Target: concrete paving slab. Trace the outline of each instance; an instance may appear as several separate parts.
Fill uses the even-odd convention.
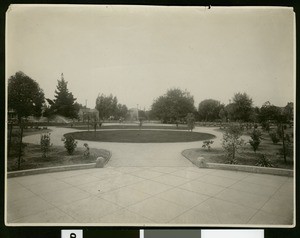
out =
[[[166,223],[173,219],[187,210],[185,207],[179,206],[174,203],[164,200],[157,198],[150,198],[134,205],[127,207],[127,209],[140,215],[142,215],[149,219],[153,220],[156,223]]]
[[[280,186],[279,184],[278,187],[269,186],[265,185],[261,185],[247,182],[243,181],[239,181],[230,187],[239,191],[242,191],[259,195],[272,196],[277,190]]]
[[[257,195],[252,193],[244,192],[229,188],[221,192],[214,197],[221,199],[222,200],[223,200],[231,202],[248,207],[256,209],[259,209],[264,206],[264,204],[268,201],[269,197],[267,196]]]
[[[72,223],[76,222],[76,220],[70,216],[66,214],[60,210],[56,208],[52,208],[52,209],[47,210],[28,216],[16,220],[13,222],[20,223],[31,223],[40,224],[42,225],[46,223],[60,224],[63,223]]]
[[[195,181],[205,182],[209,184],[211,184],[220,186],[224,187],[228,187],[236,183],[237,182],[236,179],[228,178],[224,177],[220,177],[211,175],[205,175],[207,176],[202,176]]]
[[[8,203],[7,208],[9,212],[7,214],[7,221],[9,222],[13,222],[18,219],[27,216],[35,214],[39,212],[53,208],[55,207],[50,204],[43,199],[39,197],[36,196],[25,199],[19,199]]]
[[[153,181],[147,180],[143,180],[145,181],[128,186],[130,188],[146,193],[150,195],[154,195],[170,189],[173,187],[168,185],[163,184]]]
[[[105,216],[99,219],[99,222],[104,223],[116,224],[123,225],[130,225],[134,224],[140,226],[144,225],[145,224],[155,224],[155,222],[143,216],[132,212],[126,209],[120,209],[115,212]]]
[[[113,191],[107,192],[99,195],[99,197],[111,202],[115,203],[120,206],[125,207],[142,201],[150,197],[150,195],[146,193],[141,192],[127,187],[124,187]]]
[[[211,216],[211,215],[206,213],[202,213],[198,211],[192,209],[178,216],[170,221],[169,222],[170,224],[179,225],[196,225],[201,224],[205,225],[210,224],[220,224],[220,223],[219,219],[215,216]]]
[[[293,219],[291,217],[287,217],[278,215],[276,215],[262,211],[258,211],[251,219],[248,223],[250,226],[251,224],[258,225],[263,224],[270,225],[287,224],[291,224],[293,223]]]
[[[143,169],[143,170],[136,171],[131,173],[132,175],[146,179],[150,179],[153,178],[158,177],[165,174],[165,173],[158,172],[151,170],[147,169]]]
[[[178,186],[187,182],[189,182],[189,180],[185,178],[184,178],[169,174],[165,174],[167,175],[164,175],[150,179],[153,181],[168,185],[173,186]]]
[[[219,221],[219,224],[247,224],[249,221],[255,214],[257,210],[252,208],[250,208],[233,203],[214,198],[205,201],[199,205],[193,208],[198,211],[205,215],[209,217],[214,215],[215,219]]]
[[[95,196],[93,196],[70,203],[67,203],[69,204],[58,207],[64,212],[77,220],[77,222],[84,223],[97,223],[101,222],[100,218],[104,216],[112,213],[122,208],[122,207]]]
[[[89,197],[90,197],[90,194],[75,187],[68,187],[70,188],[65,188],[54,192],[50,192],[44,193],[40,195],[43,199],[49,202],[49,204],[56,205],[54,206],[59,206],[73,202],[79,200]]]
[[[156,195],[156,197],[172,202],[178,205],[183,206],[187,208],[191,208],[197,205],[198,205],[209,198],[211,197],[193,192],[188,191],[180,188],[174,188],[165,192],[159,193],[161,194]]]
[[[225,188],[221,186],[211,184],[207,184],[206,182],[197,181],[193,181],[184,184],[180,186],[179,187],[186,190],[202,194],[210,196],[213,196],[224,190]]]

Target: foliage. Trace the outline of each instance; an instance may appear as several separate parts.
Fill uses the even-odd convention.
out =
[[[209,121],[213,121],[220,118],[220,111],[225,107],[219,101],[212,99],[207,99],[200,102],[198,108],[199,119],[202,120]],[[222,114],[221,116],[223,116]]]
[[[85,150],[83,156],[85,159],[88,159],[90,155],[90,149],[87,143],[84,143]]]
[[[73,136],[66,136],[64,139],[64,145],[69,155],[72,155],[75,150],[77,146],[77,140],[76,142]]]
[[[233,102],[227,105],[225,109],[227,112],[229,119],[236,121],[238,120],[243,121],[250,121],[251,115],[253,114],[253,110],[252,106],[253,102],[251,98],[245,93],[236,93],[232,99]]]
[[[281,112],[280,108],[277,107],[273,105],[268,101],[264,103],[260,109],[259,116],[259,121],[263,124],[261,125],[265,125],[264,123],[268,122],[269,121],[278,121],[280,117]]]
[[[273,144],[277,144],[280,140],[276,132],[273,132],[269,133],[269,135],[273,143]]]
[[[287,156],[291,158],[293,157],[294,152],[293,145],[293,141],[292,137],[291,137],[287,134],[285,134],[285,139],[284,137],[285,143],[283,143],[282,147],[279,151],[279,154],[283,156]]]
[[[262,134],[260,130],[256,129],[254,129],[251,134],[250,136],[251,138],[249,141],[249,142],[253,149],[255,153],[259,146],[261,141],[261,138]]]
[[[195,127],[195,117],[193,113],[188,113],[188,116],[187,114],[186,118],[188,129],[192,131]]]
[[[99,118],[103,120],[111,117],[116,118],[125,118],[128,112],[128,109],[126,105],[123,105],[119,103],[117,97],[116,97],[111,94],[108,96],[101,94],[100,96],[99,94],[96,100],[96,108],[99,112]]]
[[[50,150],[51,144],[50,133],[46,133],[48,134],[42,134],[41,136],[40,143],[41,147],[42,155],[43,158],[47,158],[47,155]]]
[[[236,155],[244,144],[244,140],[240,138],[242,134],[242,132],[239,125],[230,124],[226,129],[224,133],[223,132],[223,137],[222,146],[224,149],[229,163],[237,163],[236,156]]]
[[[211,140],[205,140],[207,141],[203,141],[202,149],[203,148],[207,148],[208,151],[210,151],[211,147],[211,145],[215,142]]]
[[[176,123],[174,122],[182,120],[188,115],[186,114],[191,113],[195,111],[193,95],[192,97],[189,92],[180,90],[181,89],[176,88],[168,90],[166,94],[157,98],[153,103],[152,106],[152,115],[153,115],[157,118],[163,121],[164,123],[169,122]]]
[[[44,94],[42,90],[39,86],[38,83],[22,72],[20,71],[14,75],[9,78],[8,83],[8,109],[13,109],[17,112],[19,123],[22,117],[27,117],[31,115],[36,116],[41,116],[42,110],[42,106],[44,102]]]
[[[261,126],[265,131],[269,132],[270,130],[270,123],[267,121],[263,121],[261,122]]]
[[[273,167],[273,165],[270,160],[269,160],[265,154],[261,154],[256,164],[256,166],[265,167]]]
[[[61,80],[58,80],[58,83],[57,88],[55,91],[55,99],[53,100],[54,104],[51,106],[52,112],[53,113],[69,118],[78,118],[78,112],[79,110],[78,105],[75,104],[76,98],[74,98],[73,94],[68,90],[67,86],[68,82],[64,80],[63,73],[61,76]]]

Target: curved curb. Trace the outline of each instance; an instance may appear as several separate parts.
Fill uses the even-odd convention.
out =
[[[10,178],[24,176],[41,174],[45,173],[60,172],[76,170],[87,169],[96,168],[96,162],[92,163],[84,164],[80,164],[61,166],[51,167],[34,169],[24,170],[7,172],[7,178]],[[107,151],[109,152],[109,155],[105,162],[103,168],[107,164],[110,159],[112,155],[111,151]]]
[[[216,169],[225,170],[237,171],[253,173],[257,173],[275,175],[291,177],[295,176],[294,175],[294,170],[277,168],[263,167],[254,166],[242,165],[225,164],[217,163],[205,163],[205,159],[203,157],[193,158],[189,158],[182,153],[186,150],[182,151],[180,154],[190,161],[195,165],[200,168]]]

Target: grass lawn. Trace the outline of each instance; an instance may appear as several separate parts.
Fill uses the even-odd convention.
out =
[[[110,156],[110,152],[106,150],[90,148],[90,156],[84,159],[83,154],[85,150],[84,148],[76,148],[76,149],[73,155],[69,155],[64,147],[60,146],[52,146],[49,153],[47,158],[42,158],[42,153],[39,145],[31,144],[27,144],[24,150],[24,154],[21,160],[21,170],[30,169],[50,167],[57,166],[80,164],[91,163],[95,162],[96,158],[100,156],[109,159]],[[11,151],[11,155],[7,160],[7,167],[8,171],[14,171],[18,170],[18,160],[17,153],[16,149]]]
[[[205,140],[211,139],[215,137],[214,135],[206,133],[191,132],[183,131],[170,131],[148,130],[117,130],[115,131],[101,131],[93,132],[95,131],[86,132],[88,131],[69,133],[65,134],[65,136],[72,135],[76,139],[80,140],[97,141],[108,142],[141,143],[152,143],[175,142],[187,142]]]
[[[167,125],[163,126],[159,125],[144,125],[143,124],[142,129],[159,129],[178,130],[188,130],[188,127],[185,125],[179,125],[178,128],[174,125]],[[139,129],[139,124],[133,125],[125,125],[122,124],[118,125],[105,125],[100,127],[97,127],[97,131],[99,129]],[[80,130],[88,130],[88,126],[86,125],[82,125],[76,126],[76,125],[72,127],[68,126],[67,128],[72,128]],[[89,128],[92,132],[94,129],[93,124],[92,126],[91,124]]]

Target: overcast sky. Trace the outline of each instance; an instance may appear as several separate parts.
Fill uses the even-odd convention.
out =
[[[227,104],[236,92],[245,92],[251,96],[255,106],[260,106],[266,101],[279,106],[285,106],[287,102],[294,101],[294,14],[292,8],[242,8],[166,7],[100,6],[29,6],[15,5],[7,11],[6,79],[20,70],[37,81],[47,97],[53,99],[57,81],[63,72],[69,89],[83,106],[86,100],[88,107],[94,108],[96,97],[102,93],[107,95],[112,94],[117,97],[119,102],[128,106],[149,109],[154,99],[163,94],[170,88],[180,88],[189,91],[194,97],[196,106],[204,99],[212,98]]]

